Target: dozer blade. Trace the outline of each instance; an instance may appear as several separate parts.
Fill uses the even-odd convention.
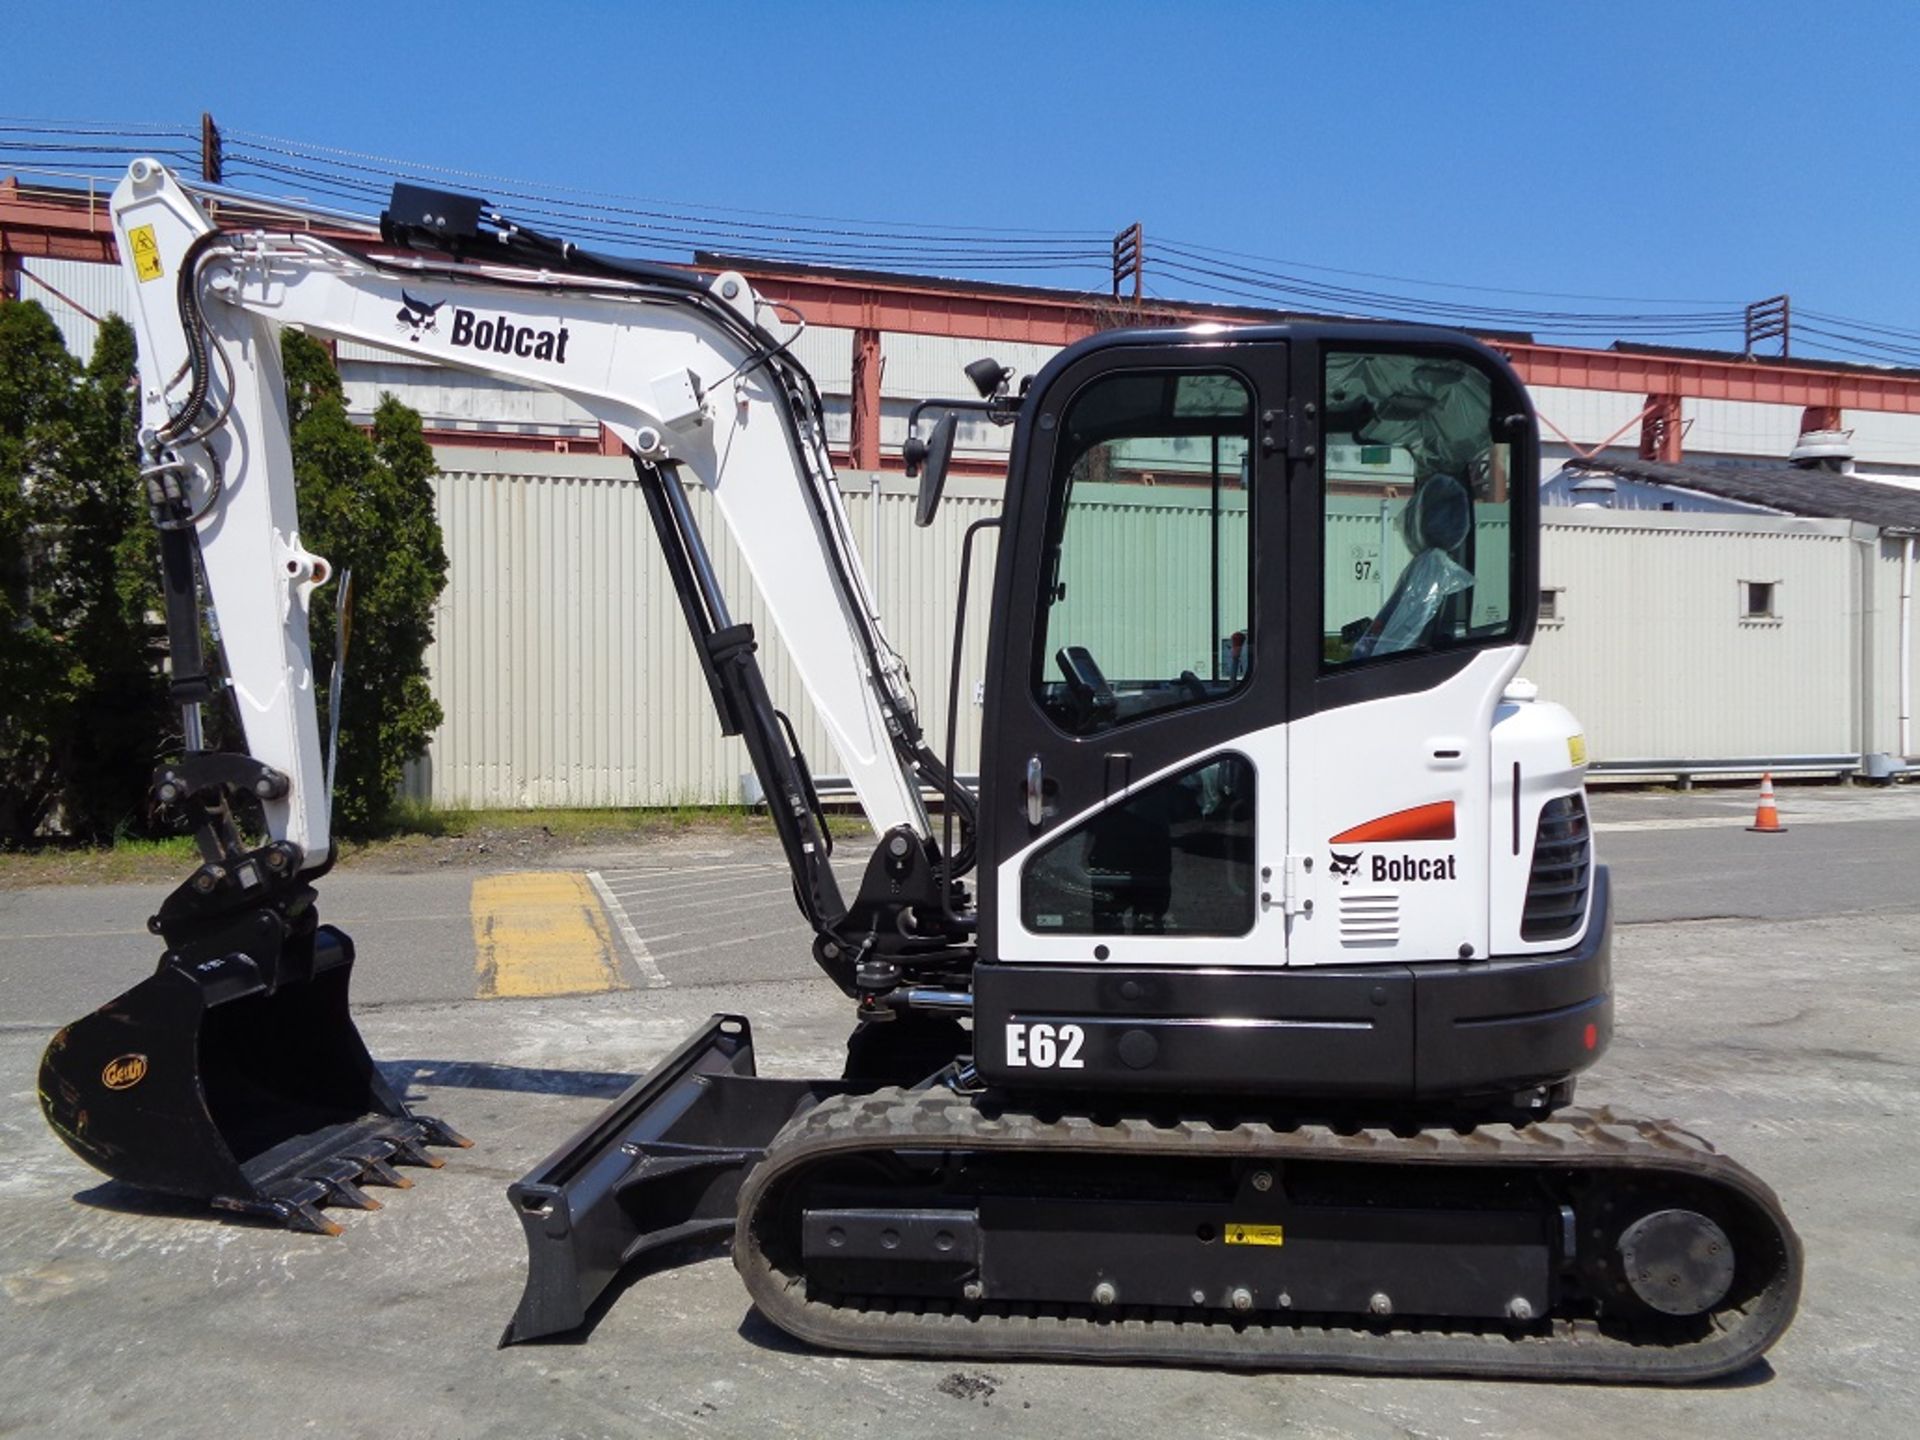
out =
[[[275,1220],[293,1229],[334,1235],[341,1228],[320,1212],[326,1204],[378,1209],[361,1184],[408,1184],[391,1166],[435,1164],[420,1147],[470,1143],[437,1120],[412,1114],[375,1066],[349,1012],[348,989],[354,952],[349,938],[328,925],[293,935],[270,958],[271,980],[258,960],[242,951],[193,962],[171,951],[151,977],[56,1035],[45,1052],[38,1081],[48,1122],[75,1152],[109,1177],[141,1189],[202,1200],[215,1207]]]
[[[732,1237],[741,1182],[799,1108],[850,1088],[841,1081],[781,1080],[757,1077],[750,1028],[744,1016],[719,1014],[507,1192],[528,1238],[529,1268],[523,1297],[501,1340],[502,1346],[573,1331],[584,1324],[595,1301],[626,1267],[651,1254]]]

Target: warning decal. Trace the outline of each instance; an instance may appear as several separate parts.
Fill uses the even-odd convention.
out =
[[[130,229],[128,238],[137,275],[141,283],[161,278],[164,272],[153,227],[149,224]]]
[[[1251,1245],[1280,1246],[1284,1243],[1282,1225],[1258,1225],[1231,1223],[1226,1226],[1224,1238],[1228,1245]]]

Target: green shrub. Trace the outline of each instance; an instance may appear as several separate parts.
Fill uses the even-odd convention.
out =
[[[92,361],[81,368],[43,308],[27,301],[0,305],[0,845],[53,836],[98,840],[152,832],[147,793],[152,767],[181,745],[178,717],[166,700],[156,535],[148,518],[135,458],[134,335],[117,316],[103,322]],[[442,715],[427,686],[425,655],[447,566],[430,483],[436,467],[417,413],[384,395],[369,435],[348,421],[340,380],[324,347],[288,331],[284,344],[302,542],[353,578],[353,634],[343,699],[335,827],[347,835],[378,830],[388,819],[405,762],[422,754]],[[334,641],[332,586],[318,591],[312,625],[316,686],[324,737]],[[215,705],[206,730],[215,743],[239,744],[227,707]]]
[[[150,618],[158,612],[157,550],[134,461],[134,334],[117,316],[103,322],[92,361],[83,369],[67,351],[57,328],[38,303],[0,305],[0,843],[19,843],[50,832],[96,840],[146,827],[146,788],[152,765],[169,744],[169,720]]]

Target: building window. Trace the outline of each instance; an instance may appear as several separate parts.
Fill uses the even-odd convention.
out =
[[[1742,605],[1742,618],[1751,621],[1777,621],[1780,617],[1776,608],[1777,582],[1743,581],[1741,585]]]
[[[1563,587],[1542,588],[1538,592],[1538,623],[1547,626],[1556,626],[1564,624]]]

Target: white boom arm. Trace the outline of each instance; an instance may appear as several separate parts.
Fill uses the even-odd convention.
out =
[[[873,826],[931,834],[913,767],[893,743],[904,725],[918,731],[904,669],[883,635],[814,413],[812,382],[794,360],[755,340],[764,304],[737,273],[682,288],[548,271],[530,265],[457,263],[407,254],[362,256],[306,233],[221,232],[185,188],[158,162],[138,160],[112,196],[112,212],[135,303],[144,440],[153,472],[184,482],[196,519],[202,566],[250,753],[291,778],[288,795],[266,805],[271,836],[292,841],[317,865],[329,848],[329,824],[307,631],[311,595],[331,574],[300,542],[277,331],[282,325],[554,390],[579,403],[645,462],[686,470],[709,491],[749,568]]]

